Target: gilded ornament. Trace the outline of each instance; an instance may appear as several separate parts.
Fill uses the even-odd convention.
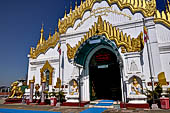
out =
[[[128,7],[131,11],[132,13],[141,12],[144,16],[145,17],[150,17],[154,15],[156,8],[156,2],[155,0],[151,0],[146,2],[146,0],[122,0],[124,1],[120,0],[106,0],[109,5],[111,6],[113,4],[117,4],[120,9],[123,10],[121,9],[126,8]],[[61,34],[65,33],[66,31],[69,27],[73,27],[75,22],[77,19],[81,19],[86,11],[92,11],[92,9],[93,5],[97,2],[101,2],[101,0],[87,0],[84,2],[81,1],[81,3],[80,7],[76,8],[75,9],[74,11],[70,11],[70,12],[69,16],[65,18],[62,20],[60,20],[58,24],[59,32]],[[108,11],[107,7],[104,12],[105,12],[105,13],[101,15],[106,15],[106,11],[107,13]],[[98,11],[98,13],[102,13],[102,11]],[[75,11],[79,13],[75,15]],[[66,24],[66,19],[67,20],[70,20],[68,21],[67,22]],[[128,15],[124,14],[122,14],[126,16]],[[120,14],[121,14],[121,12],[117,13]],[[74,15],[71,14],[73,14],[74,12]]]
[[[160,10],[157,10],[154,16],[154,22],[157,23],[161,23],[168,27],[169,29],[170,27],[170,9],[168,12],[168,9],[165,13],[164,11],[160,12],[158,11]]]
[[[132,38],[132,40],[130,36],[131,35],[127,36],[126,32],[125,35],[122,34],[125,34],[121,31],[120,33],[119,29],[116,29],[116,27],[110,26],[112,25],[107,22],[102,20],[101,16],[99,16],[98,19],[97,23],[93,26],[91,27],[93,28],[88,30],[90,31],[85,34],[87,35],[84,35],[84,40],[82,39],[80,39],[84,41],[79,41],[77,45],[76,43],[76,46],[72,47],[67,42],[67,53],[68,59],[74,59],[75,54],[78,49],[84,42],[85,41],[89,38],[95,35],[95,32],[93,35],[92,30],[93,29],[99,30],[98,31],[97,35],[104,35],[110,40],[114,41],[117,47],[120,48],[121,46],[122,53],[131,52],[138,52],[142,50],[144,46],[143,36],[143,32],[140,33],[137,38]]]
[[[46,82],[46,78],[47,79],[45,74],[44,76],[44,73],[47,69],[49,72],[49,85],[52,85],[52,76],[54,68],[50,65],[48,61],[46,61],[46,62],[42,68],[40,69],[41,77],[41,82]]]
[[[30,58],[33,58],[34,59],[38,57],[38,55],[42,54],[40,53],[44,53],[50,48],[54,48],[58,42],[59,40],[59,33],[55,32],[55,33],[52,37],[50,32],[48,40],[44,40],[46,39],[42,36],[44,35],[42,33],[41,36],[40,40],[37,45],[36,48],[32,48],[31,46],[30,53]]]
[[[11,84],[11,89],[10,93],[9,98],[14,98],[16,96],[18,98],[22,98],[23,93],[20,86],[17,85],[19,84],[18,81],[16,81]]]

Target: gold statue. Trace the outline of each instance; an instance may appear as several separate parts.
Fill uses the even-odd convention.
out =
[[[133,95],[140,95],[141,93],[141,86],[138,82],[136,78],[134,78],[132,83],[131,84],[131,90],[130,94]]]
[[[40,95],[39,92],[39,88],[40,88],[39,84],[36,84],[35,87],[36,91],[35,92],[35,97],[38,97]]]
[[[16,81],[11,84],[12,89],[11,87],[11,93],[9,97],[10,98],[14,98],[12,97],[17,96],[17,98],[22,98],[23,93],[21,89],[22,88],[17,85],[19,84],[18,81]]]
[[[61,88],[61,80],[62,79],[58,78],[57,77],[56,88]]]

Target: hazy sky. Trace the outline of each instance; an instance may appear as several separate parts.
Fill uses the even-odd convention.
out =
[[[64,16],[64,10],[66,5],[67,9],[67,12],[69,12],[70,2],[72,1],[73,8],[74,6],[75,0],[0,0],[0,53],[0,86],[3,85],[10,85],[11,82],[17,80],[21,78],[25,78],[25,76],[27,73],[28,64],[28,60],[27,56],[29,52],[31,46],[35,47],[37,43],[40,38],[40,30],[42,22],[43,22],[44,26],[45,37],[47,38],[49,31],[50,27],[52,31],[54,34],[54,30],[57,25],[58,19]],[[163,0],[158,0],[158,9],[161,10],[164,8],[164,4]],[[78,5],[80,4],[80,0],[76,0],[78,1]]]

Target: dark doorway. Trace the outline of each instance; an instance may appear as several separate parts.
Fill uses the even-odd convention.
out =
[[[90,86],[90,100],[101,99],[107,99],[120,100],[122,99],[121,88],[121,81],[120,70],[116,55],[114,53],[107,49],[100,49],[93,55],[90,61],[89,68]]]

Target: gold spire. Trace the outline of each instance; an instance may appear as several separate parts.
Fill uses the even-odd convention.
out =
[[[76,11],[78,7],[77,6],[77,0],[76,0],[75,5],[75,9]]]
[[[49,38],[47,39],[51,39],[51,27],[49,33]]]
[[[45,25],[42,24],[41,32],[40,43],[41,45],[43,42],[43,33],[44,31],[43,26]]]
[[[83,4],[83,0],[81,0],[81,6]]]
[[[33,48],[31,46],[30,51],[30,55],[34,54],[33,53]]]
[[[45,25],[43,24],[42,23],[41,33],[45,32],[44,31],[43,26]]]
[[[65,13],[64,18],[68,17],[67,16],[66,7],[65,8]]]
[[[70,3],[70,14],[72,14],[72,3]]]
[[[169,12],[170,10],[170,4],[169,0],[167,0],[168,8]]]

